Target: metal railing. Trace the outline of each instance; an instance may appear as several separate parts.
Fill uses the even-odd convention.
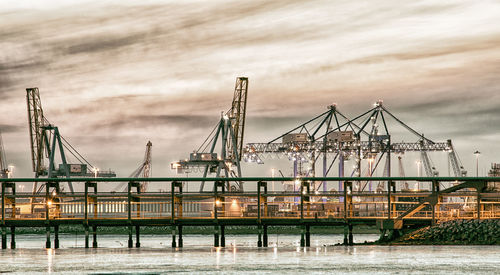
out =
[[[230,192],[226,190],[229,178],[81,178],[64,179],[22,178],[0,179],[2,186],[2,226],[13,220],[50,220],[77,219],[87,221],[120,219],[124,220],[155,219],[177,220],[182,219],[296,219],[300,220],[323,219],[430,219],[434,221],[456,219],[491,218],[500,218],[500,191],[485,193],[485,186],[491,186],[491,182],[500,182],[500,178],[410,177],[359,177],[273,178],[233,178],[229,180],[244,182],[246,192]],[[45,194],[16,193],[16,184],[36,181],[45,185]],[[128,184],[128,191],[116,193],[98,192],[99,185],[107,182],[124,182]],[[214,183],[214,189],[209,192],[183,192],[183,186],[202,181]],[[169,192],[140,192],[138,182],[160,182]],[[58,183],[72,181],[76,189],[80,185],[84,187],[84,192],[72,194],[52,191],[58,189]],[[293,191],[268,192],[268,187],[271,182],[280,180],[293,185]],[[380,183],[385,187],[381,191],[355,189],[370,181]],[[317,184],[327,182],[341,188],[328,192],[319,191]],[[402,183],[408,183],[420,186],[420,190],[405,190]],[[456,190],[443,191],[460,184],[470,184]],[[419,206],[419,209],[405,216],[411,209]]]

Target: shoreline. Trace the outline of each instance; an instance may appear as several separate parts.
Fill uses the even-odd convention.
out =
[[[258,231],[257,226],[225,226],[225,235],[257,235]],[[183,229],[183,235],[213,235],[214,230],[214,226],[185,226]],[[300,235],[302,229],[298,226],[268,226],[268,234],[281,234]],[[145,226],[141,228],[141,235],[170,235],[172,231],[171,226]],[[98,235],[128,235],[128,227],[125,226],[121,227],[98,227],[97,232]],[[321,227],[311,227],[311,234],[321,235],[338,234],[343,234],[344,230],[343,227]],[[81,225],[61,225],[59,228],[59,234],[84,234],[84,227]],[[16,227],[16,235],[31,234],[46,234],[45,227],[28,228],[24,227]],[[354,234],[379,234],[379,230],[374,226],[356,226],[353,231]],[[6,234],[10,234],[9,229]]]
[[[375,245],[446,245],[500,245],[500,220],[496,219],[486,219],[484,220],[457,220],[445,222],[432,226],[427,226],[407,233],[393,240],[385,241],[377,241],[372,243]]]

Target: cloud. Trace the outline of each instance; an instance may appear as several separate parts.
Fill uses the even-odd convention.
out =
[[[22,127],[18,125],[0,124],[0,133],[14,133],[19,131],[24,130],[23,127]]]
[[[384,99],[384,104],[398,116],[417,130],[439,139],[450,136],[462,140],[474,135],[477,140],[498,133],[498,91],[500,28],[492,23],[499,16],[497,3],[470,2],[438,3],[434,1],[402,2],[382,1],[375,3],[344,1],[254,1],[174,2],[152,1],[138,3],[131,1],[110,2],[80,1],[76,4],[53,2],[32,6],[15,1],[1,7],[0,37],[0,90],[3,111],[9,114],[0,124],[10,133],[26,136],[26,129],[11,122],[25,120],[25,87],[39,86],[46,117],[86,152],[111,163],[125,152],[141,155],[144,141],[153,138],[156,150],[176,154],[192,151],[193,144],[201,142],[230,105],[236,76],[248,76],[250,80],[247,120],[246,141],[267,141],[306,120],[325,111],[328,104],[337,103],[341,112],[352,117],[370,108],[376,99]],[[102,148],[115,148],[120,152],[104,153]],[[141,144],[140,149],[129,149],[130,144]],[[24,143],[17,148],[28,150]]]

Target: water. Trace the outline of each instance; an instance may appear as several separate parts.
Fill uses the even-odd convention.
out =
[[[343,235],[311,235],[311,248],[299,248],[299,235],[270,235],[268,248],[256,248],[256,235],[235,235],[226,237],[226,248],[212,248],[212,236],[188,235],[184,237],[184,248],[170,249],[171,236],[141,236],[141,248],[127,249],[127,236],[98,236],[99,249],[84,249],[82,236],[64,235],[60,237],[61,249],[44,249],[45,240],[42,235],[17,235],[17,250],[0,250],[0,272],[31,273],[79,274],[83,273],[116,274],[136,273],[149,274],[177,272],[181,274],[204,273],[202,274],[233,273],[268,274],[272,273],[301,274],[307,273],[326,274],[339,273],[370,274],[442,274],[446,273],[459,274],[497,274],[500,269],[500,246],[358,246],[348,247],[331,245],[342,241]],[[377,235],[355,235],[355,242],[371,241],[377,239]]]

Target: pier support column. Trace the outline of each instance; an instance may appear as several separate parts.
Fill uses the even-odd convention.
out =
[[[2,226],[1,231],[2,229],[1,235],[2,233],[2,249],[6,249],[7,247],[7,241],[6,230],[5,226]]]
[[[141,246],[140,243],[140,226],[138,225],[136,225],[135,230],[136,228],[135,232],[136,230],[136,248],[139,248]]]
[[[15,233],[15,227],[13,226],[11,226],[11,249],[15,249],[16,248]]]
[[[303,226],[301,226],[301,232],[300,247],[305,247],[305,227]]]
[[[351,224],[348,225],[348,229],[349,233],[348,231],[349,237],[348,235],[349,240],[347,241],[349,241],[349,245],[353,245],[354,244],[353,239],[353,225]]]
[[[59,225],[55,225],[54,228],[54,248],[57,249],[59,248]]]
[[[90,247],[89,244],[89,226],[87,225],[84,226],[85,234],[85,248],[89,248]]]
[[[219,226],[215,225],[214,228],[214,247],[219,247]]]
[[[178,247],[183,247],[183,233],[182,231],[183,227],[184,226],[180,225],[178,227]]]
[[[129,225],[128,228],[128,248],[133,248],[133,241],[132,234],[133,228],[132,230],[132,225]]]
[[[50,231],[50,226],[46,226],[46,248],[51,248],[51,244]]]
[[[343,233],[344,233],[343,245],[347,246],[348,244],[348,225],[346,224],[344,225],[344,229]]]
[[[97,248],[98,247],[97,238],[97,226],[95,225],[92,226],[93,236],[93,242],[92,246],[93,248]]]
[[[176,230],[175,225],[173,225],[171,226],[172,242],[172,248],[173,248],[177,247],[176,240]]]
[[[265,225],[263,227],[263,245],[264,247],[268,247],[268,227],[269,226]]]
[[[225,227],[226,226],[222,225],[220,227],[220,237],[221,235],[220,241],[220,245],[221,247],[225,247]]]
[[[260,225],[258,225],[258,240],[257,245],[258,247],[262,247],[262,226]]]
[[[305,241],[305,245],[306,247],[310,247],[310,225],[306,225]]]

